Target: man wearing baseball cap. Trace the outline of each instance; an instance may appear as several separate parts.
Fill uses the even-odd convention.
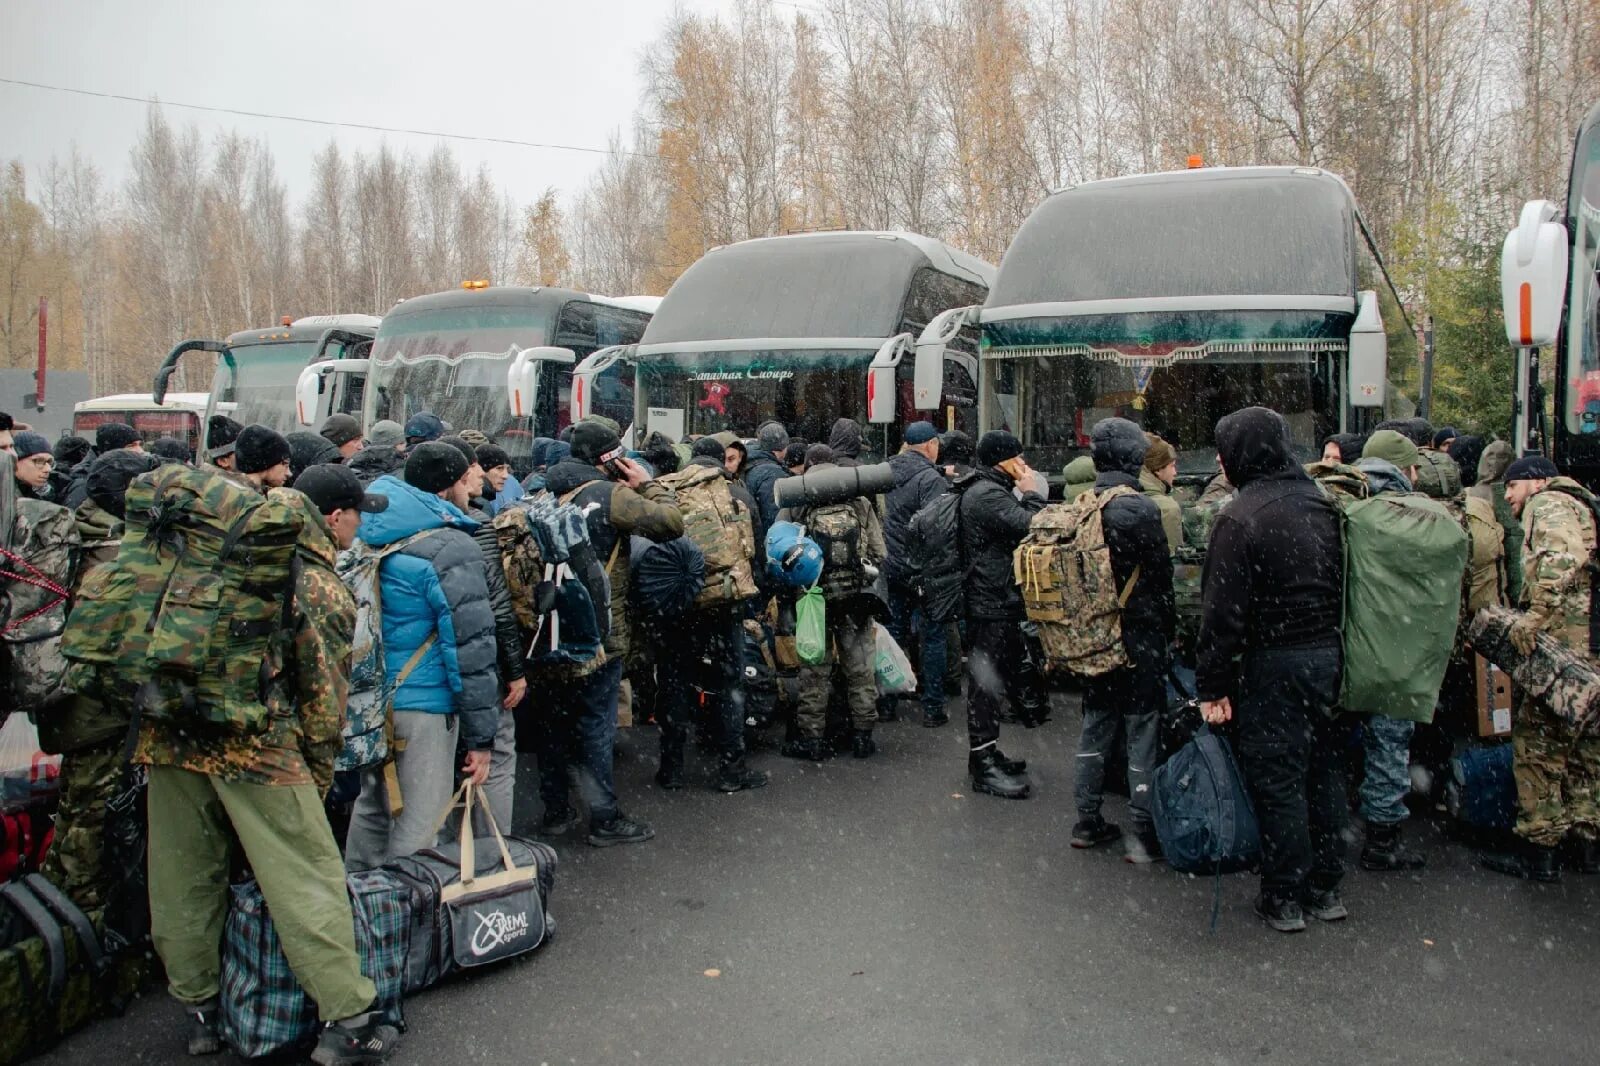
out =
[[[388,498],[380,494],[368,494],[356,475],[344,466],[326,463],[310,466],[295,480],[294,489],[311,499],[325,519],[340,549],[348,549],[353,543],[363,514],[379,514],[388,508]]]
[[[404,431],[408,449],[427,442],[435,441],[446,433],[445,423],[437,416],[429,412],[419,412],[411,417],[405,424]]]
[[[920,646],[917,674],[921,688],[922,725],[933,729],[948,723],[943,685],[948,651],[944,620],[928,620],[914,585],[909,563],[911,548],[910,520],[926,505],[947,491],[949,483],[937,465],[942,441],[932,423],[920,420],[905,427],[903,450],[888,461],[894,473],[894,485],[885,497],[884,535],[887,549],[883,570],[887,585],[891,635],[903,649]],[[879,718],[894,720],[896,697],[879,698]]]
[[[1506,499],[1526,530],[1522,552],[1524,613],[1508,632],[1511,643],[1524,657],[1534,653],[1538,635],[1554,638],[1580,657],[1596,662],[1597,633],[1590,615],[1591,581],[1589,570],[1596,548],[1595,497],[1541,455],[1513,460],[1504,473]],[[1556,847],[1569,840],[1578,846],[1580,871],[1600,873],[1600,851],[1591,835],[1600,823],[1600,796],[1595,785],[1600,776],[1600,737],[1576,727],[1540,700],[1519,698],[1513,714],[1513,771],[1517,786],[1518,810],[1515,830],[1520,846],[1516,853],[1484,855],[1482,864],[1495,871],[1541,881],[1559,880]]]

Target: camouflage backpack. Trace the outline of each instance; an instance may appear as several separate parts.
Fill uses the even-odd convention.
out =
[[[253,735],[265,731],[272,713],[284,711],[288,697],[279,684],[291,631],[297,543],[304,517],[291,503],[265,496],[249,484],[217,471],[168,465],[133,480],[126,495],[126,530],[117,560],[93,571],[84,581],[61,644],[75,691],[115,706],[127,707],[172,729],[212,735]]]
[[[81,544],[72,511],[52,503],[23,497],[17,501],[9,548],[0,547],[0,679],[5,690],[0,705],[28,710],[34,715],[73,695],[66,679],[67,665],[61,653],[61,637],[66,625],[71,591],[79,561]]]
[[[719,468],[691,465],[681,471],[661,477],[658,482],[674,491],[684,522],[684,533],[701,551],[705,560],[705,585],[693,603],[696,609],[743,601],[758,595],[751,563],[755,552],[752,517],[732,494],[727,479]]]
[[[380,568],[384,559],[439,530],[428,529],[377,548],[360,542],[338,556],[337,572],[356,604],[356,622],[352,641],[350,682],[343,736],[345,745],[335,761],[335,770],[357,770],[383,763],[387,781],[394,777],[394,756],[404,744],[396,744],[393,731],[393,696],[437,639],[432,633],[393,678],[389,678],[383,642]],[[391,813],[399,808],[391,795]]]
[[[1416,490],[1436,499],[1457,499],[1463,492],[1461,473],[1458,464],[1445,453],[1429,450],[1419,450]]]
[[[829,598],[849,595],[863,591],[867,586],[861,543],[865,532],[854,499],[815,508],[804,513],[803,520],[807,535],[816,542],[823,554],[824,566],[818,586]]]
[[[1121,630],[1121,612],[1140,576],[1137,567],[1122,590],[1116,587],[1109,547],[1104,539],[1103,508],[1119,496],[1138,494],[1136,489],[1123,484],[1098,495],[1085,493],[1072,502],[1049,505],[1034,516],[1028,533],[1013,554],[1014,575],[1023,597],[1027,617],[1037,625],[1048,665],[1085,676],[1099,676],[1128,663]]]

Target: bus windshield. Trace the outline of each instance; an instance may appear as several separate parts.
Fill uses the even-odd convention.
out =
[[[1584,131],[1576,146],[1569,209],[1574,225],[1566,342],[1569,364],[1568,378],[1576,388],[1567,415],[1569,431],[1587,435],[1600,434],[1600,124]]]
[[[530,454],[533,435],[533,419],[511,417],[507,389],[508,353],[470,354],[454,359],[420,357],[373,365],[366,389],[377,398],[375,419],[390,419],[403,425],[411,416],[428,410],[458,430],[477,429],[510,453],[514,467]],[[539,407],[545,409],[551,364],[542,364]]]
[[[1330,351],[1220,353],[1141,370],[1118,361],[1071,354],[986,358],[982,370],[988,378],[989,425],[1013,431],[1024,443],[1031,466],[1055,474],[1075,456],[1088,452],[1091,427],[1103,417],[1125,417],[1162,436],[1178,450],[1179,475],[1204,476],[1217,472],[1214,426],[1219,417],[1255,403],[1273,408],[1287,419],[1297,455],[1309,462],[1320,453],[1320,442],[1338,430],[1342,401],[1339,367],[1342,353]]]
[[[234,405],[226,412],[241,425],[261,424],[285,434],[299,428],[296,422],[295,388],[299,375],[316,351],[316,341],[302,341],[234,346],[219,359],[213,382],[210,413],[216,413],[222,404]]]
[[[675,439],[730,430],[745,438],[754,437],[758,425],[772,418],[784,424],[793,438],[824,444],[836,419],[853,418],[867,430],[861,461],[882,461],[883,437],[867,424],[866,379],[874,349],[774,350],[652,354],[640,356],[635,372],[650,430],[663,432]]]

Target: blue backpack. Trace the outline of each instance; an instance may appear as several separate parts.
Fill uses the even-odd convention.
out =
[[[1216,874],[1248,869],[1260,859],[1260,835],[1257,820],[1237,765],[1226,741],[1204,727],[1155,773],[1150,813],[1168,864],[1178,872]]]

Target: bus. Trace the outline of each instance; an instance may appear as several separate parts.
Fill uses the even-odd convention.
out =
[[[1308,461],[1320,456],[1322,439],[1336,432],[1362,432],[1384,419],[1389,358],[1414,358],[1416,348],[1410,325],[1346,184],[1335,174],[1309,167],[1195,168],[1097,181],[1058,191],[1044,200],[1023,224],[1003,258],[996,282],[982,306],[949,312],[924,330],[917,347],[918,406],[933,406],[921,383],[935,379],[941,347],[962,325],[981,327],[980,430],[1007,429],[1022,440],[1032,465],[1056,477],[1069,460],[1088,452],[1093,424],[1105,417],[1123,416],[1164,437],[1177,450],[1180,479],[1194,486],[1219,470],[1213,430],[1218,418],[1248,405],[1266,405],[1285,415],[1297,455]]]
[[[1600,486],[1600,106],[1598,102],[1588,113],[1576,134],[1565,205],[1537,200],[1524,205],[1518,225],[1506,238],[1501,259],[1502,300],[1508,340],[1517,350],[1513,408],[1513,445],[1519,455],[1548,449],[1560,470],[1591,487]],[[1542,350],[1554,357],[1554,426],[1547,426],[1540,368]]]
[[[597,350],[612,345],[636,343],[643,335],[658,300],[651,297],[613,298],[553,287],[490,286],[485,282],[466,282],[462,288],[402,300],[385,317],[374,342],[364,413],[364,426],[386,419],[403,424],[414,414],[428,410],[457,429],[478,429],[507,450],[518,477],[528,474],[533,438],[554,436],[566,423],[574,364]],[[628,424],[634,407],[630,383],[620,380],[595,409]]]
[[[217,361],[202,430],[202,439],[211,416],[224,413],[243,425],[262,424],[283,433],[318,424],[332,412],[359,413],[367,357],[381,320],[374,315],[338,314],[287,320],[279,326],[235,332],[224,341],[188,340],[176,345],[156,371],[153,400],[161,404],[171,376],[188,353],[198,351],[216,353]],[[337,386],[323,393],[320,409],[308,412],[297,401],[302,371],[312,364],[334,360],[346,367]]]
[[[912,233],[843,231],[798,234],[750,240],[708,251],[673,284],[637,346],[597,353],[578,368],[574,413],[579,418],[607,395],[610,376],[631,370],[635,441],[656,430],[675,440],[729,430],[747,439],[769,418],[782,422],[794,438],[825,443],[835,420],[849,416],[866,428],[862,461],[879,461],[898,449],[903,425],[918,418],[913,404],[910,354],[915,336],[942,311],[983,300],[996,276],[993,266],[936,240]],[[934,419],[942,429],[977,430],[977,331],[972,328],[952,337],[941,355]]]
[[[111,422],[131,425],[146,444],[163,437],[173,437],[184,441],[198,454],[202,426],[209,398],[208,393],[168,393],[159,405],[146,394],[117,394],[84,401],[75,405],[71,432],[92,440],[98,427]]]

